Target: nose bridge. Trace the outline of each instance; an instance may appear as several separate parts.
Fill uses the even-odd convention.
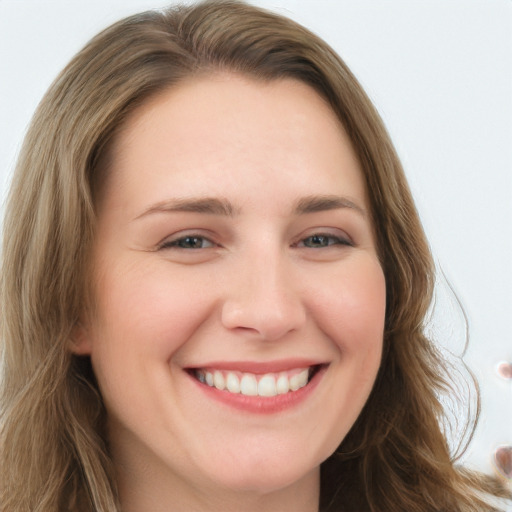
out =
[[[262,339],[275,340],[280,338],[289,332],[298,329],[305,320],[305,311],[301,296],[293,279],[289,261],[281,251],[275,250],[267,250],[256,252],[249,252],[242,258],[234,271],[234,275],[230,276],[230,284],[227,296],[223,306],[222,316],[224,325],[231,329],[242,329],[259,335]]]

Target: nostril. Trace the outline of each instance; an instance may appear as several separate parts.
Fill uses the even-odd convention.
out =
[[[222,312],[222,324],[229,330],[248,335],[256,335],[265,340],[271,341],[280,339],[288,333],[299,329],[303,324],[306,317],[301,302],[292,300],[288,301],[260,301],[248,299],[246,304],[243,307],[239,304],[227,302],[224,304]]]

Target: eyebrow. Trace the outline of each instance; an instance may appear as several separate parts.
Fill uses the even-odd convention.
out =
[[[294,211],[294,213],[298,215],[338,209],[342,209],[347,208],[355,211],[365,217],[367,216],[366,211],[360,206],[353,201],[345,197],[333,195],[314,195],[301,198],[297,202]]]
[[[202,198],[177,198],[160,202],[153,205],[133,219],[136,220],[151,214],[158,213],[189,212],[232,217],[239,212],[227,199],[211,197],[206,197]],[[366,211],[350,199],[344,197],[333,195],[314,195],[305,197],[299,199],[292,210],[295,215],[301,215],[331,210],[349,208],[366,218]]]
[[[137,216],[134,220],[144,217],[150,214],[157,213],[188,212],[200,213],[214,215],[233,216],[235,212],[234,208],[228,200],[224,199],[204,197],[206,198],[178,198],[160,202],[153,205]]]

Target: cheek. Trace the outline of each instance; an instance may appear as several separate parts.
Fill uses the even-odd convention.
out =
[[[201,289],[200,282],[188,279],[180,274],[170,275],[167,267],[158,271],[158,264],[147,269],[143,268],[129,269],[121,276],[113,274],[102,280],[98,294],[99,301],[98,308],[100,315],[99,323],[103,342],[124,351],[128,348],[133,352],[168,358],[190,337],[208,314],[207,310],[211,306]]]
[[[153,402],[148,391],[151,387],[165,390],[164,395],[168,394],[169,365],[174,356],[201,327],[208,317],[212,302],[198,288],[199,284],[173,276],[168,276],[168,268],[158,270],[158,265],[154,265],[151,271],[140,267],[120,270],[105,275],[104,279],[100,280],[97,292],[97,316],[93,324],[93,339],[91,357],[95,373],[107,407],[113,413],[129,410],[136,401],[150,415],[152,408],[161,406]]]
[[[98,280],[97,295],[97,314],[92,326],[93,338],[91,356],[93,367],[107,408],[111,417],[130,418],[136,425],[138,417],[151,417],[153,411],[163,408],[158,394],[154,393],[154,388],[163,390],[161,396],[169,396],[169,365],[173,357],[197,332],[209,316],[213,301],[201,290],[199,281],[192,282],[187,276],[169,275],[169,265],[162,266],[158,265],[124,267],[120,264],[112,271],[103,273],[103,278]],[[132,417],[133,403],[137,404],[137,414]]]
[[[313,307],[320,326],[345,356],[352,354],[363,354],[367,352],[376,350],[380,353],[383,337],[386,307],[386,293],[385,278],[379,263],[375,258],[364,257],[353,262],[353,264],[344,266],[338,273],[333,273],[319,293],[312,295]]]
[[[329,455],[333,453],[353,426],[369,396],[381,363],[386,304],[386,292],[384,275],[377,260],[363,255],[340,268],[338,272],[331,272],[331,281],[323,280],[324,286],[316,289],[323,291],[315,294],[314,301],[311,306],[315,312],[316,323],[335,348],[335,355],[328,374],[329,381],[323,411],[326,427],[329,431],[322,446],[322,453]]]

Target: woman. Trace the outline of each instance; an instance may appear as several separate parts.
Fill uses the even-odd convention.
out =
[[[443,410],[436,396],[449,386],[440,356],[421,332],[434,281],[431,257],[400,164],[377,113],[344,63],[319,39],[291,21],[237,2],[213,2],[128,17],[100,34],[77,55],[52,86],[37,111],[20,157],[5,221],[2,285],[4,382],[2,392],[2,510],[155,510],[332,510],[367,511],[488,510],[486,495],[504,495],[495,482],[455,467],[440,428]]]

